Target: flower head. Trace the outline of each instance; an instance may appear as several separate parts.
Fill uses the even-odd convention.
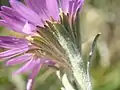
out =
[[[10,28],[13,30],[26,36],[27,37],[23,39],[9,36],[0,36],[0,47],[6,49],[5,51],[0,53],[0,58],[3,59],[8,60],[6,63],[7,67],[9,65],[14,65],[22,63],[26,63],[19,69],[14,73],[24,73],[30,71],[32,71],[28,81],[27,88],[27,90],[31,90],[31,89],[34,79],[38,73],[41,67],[41,66],[46,64],[56,66],[54,65],[58,64],[64,67],[64,63],[68,66],[70,55],[68,48],[70,49],[69,44],[69,42],[72,43],[73,47],[75,46],[75,48],[80,49],[78,41],[79,41],[79,31],[77,27],[78,25],[75,23],[79,20],[76,18],[79,12],[78,12],[81,7],[83,3],[83,0],[59,0],[59,3],[58,0],[24,0],[25,4],[17,0],[10,0],[10,3],[11,7],[3,6],[1,7],[0,16],[2,18],[0,21],[0,25]]]

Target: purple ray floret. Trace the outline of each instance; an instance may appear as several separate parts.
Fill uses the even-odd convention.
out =
[[[72,15],[76,13],[78,9],[82,7],[84,0],[61,0],[61,4],[62,8],[61,6],[62,10],[66,13],[68,13]]]
[[[44,28],[45,28],[46,22],[47,21],[60,23],[60,14],[61,14],[60,10],[62,10],[65,15],[69,14],[70,18],[76,15],[76,13],[78,10],[82,5],[84,0],[60,0],[60,3],[58,3],[58,0],[24,0],[25,3],[23,3],[17,0],[9,0],[11,7],[3,6],[1,7],[0,16],[1,20],[0,21],[0,25],[5,27],[9,28],[14,31],[22,34],[25,36],[34,36],[38,34],[37,31],[39,29],[38,26]],[[31,72],[30,76],[29,77],[27,85],[26,90],[31,90],[34,79],[37,75],[42,65],[46,64],[47,65],[53,65],[53,67],[56,63],[55,61],[48,58],[42,57],[40,57],[42,56],[37,54],[40,52],[37,52],[37,53],[33,50],[40,49],[40,47],[37,47],[30,41],[26,39],[19,38],[8,36],[0,36],[0,48],[4,48],[6,50],[2,52],[0,52],[0,59],[3,60],[7,60],[6,64],[7,66],[20,64],[24,64],[21,68],[17,70],[14,74],[22,73]]]

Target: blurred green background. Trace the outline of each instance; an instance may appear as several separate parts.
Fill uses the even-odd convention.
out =
[[[87,60],[89,51],[90,51],[90,47],[93,39],[97,33],[102,33],[97,43],[97,46],[94,54],[93,61],[91,67],[91,73],[94,90],[120,90],[120,0],[86,0],[83,8],[81,12],[81,25],[82,45],[83,52],[82,54],[84,58],[84,60]],[[4,62],[0,62],[0,90],[25,90],[25,86],[27,79],[27,75],[12,75],[12,72],[16,70],[19,66],[7,67],[5,67]],[[55,71],[46,67],[43,68],[36,79],[36,82],[34,86],[34,90],[60,90],[60,87],[61,85],[59,81],[54,72],[56,72]],[[0,30],[0,35],[14,35],[22,37],[21,36],[21,35],[17,33],[11,31],[6,28],[1,27]],[[8,0],[0,0],[0,5],[9,5],[8,2]]]

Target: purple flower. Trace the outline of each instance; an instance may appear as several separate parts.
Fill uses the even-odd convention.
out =
[[[68,13],[70,17],[71,17],[75,16],[79,8],[81,8],[82,4],[83,4],[83,0],[60,0],[60,3],[58,4],[57,0],[24,0],[25,2],[25,4],[24,4],[17,0],[10,0],[10,3],[11,7],[3,6],[1,7],[0,16],[2,18],[0,21],[0,25],[3,26],[7,27],[19,33],[25,34],[27,36],[34,36],[36,37],[32,41],[28,39],[24,39],[8,36],[0,36],[0,47],[6,49],[5,51],[0,53],[0,59],[8,60],[6,63],[7,66],[19,64],[24,63],[24,64],[20,69],[15,72],[16,74],[20,73],[24,73],[30,71],[31,71],[31,75],[29,77],[27,85],[27,90],[31,90],[34,79],[38,73],[41,67],[41,66],[46,64],[49,65],[53,65],[53,66],[58,62],[60,63],[60,60],[63,60],[65,63],[65,59],[67,59],[63,53],[64,51],[57,41],[54,42],[56,43],[53,43],[55,39],[53,39],[49,38],[49,36],[53,37],[54,38],[50,32],[48,31],[49,35],[48,38],[45,36],[43,34],[43,36],[37,32],[39,28],[38,27],[38,26],[43,28],[40,29],[45,29],[47,28],[43,25],[46,25],[46,21],[52,22],[52,21],[60,23],[60,8],[62,11],[67,17]],[[53,59],[57,59],[58,61],[54,61]],[[35,39],[37,42],[36,44],[34,41]],[[40,38],[40,40],[37,40],[37,38]],[[46,51],[44,54],[42,51]],[[47,54],[46,56],[46,53],[47,51]],[[40,35],[38,36],[35,35]],[[53,41],[52,43],[50,42]]]
[[[60,8],[64,11],[63,12],[67,14],[68,12],[71,16],[72,15],[76,14],[77,10],[82,6],[84,0],[60,0],[61,4],[60,7],[59,6],[57,2],[57,0],[52,0],[52,3],[51,0],[24,0],[26,5],[25,5],[19,1],[17,0],[10,0],[10,2],[11,8],[6,6],[2,6],[1,9],[3,11],[0,11],[0,15],[2,19],[1,21],[0,19],[0,25],[5,26],[9,28],[11,28],[15,31],[22,33],[29,34],[33,34],[36,30],[36,26],[44,26],[44,24],[46,20],[50,20],[51,16],[54,20],[59,21],[60,17],[59,19],[59,7]]]

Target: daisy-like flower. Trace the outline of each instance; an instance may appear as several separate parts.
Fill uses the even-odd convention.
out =
[[[83,4],[83,0],[24,0],[25,4],[17,0],[9,0],[11,7],[3,6],[1,7],[0,16],[2,18],[0,21],[0,25],[11,29],[26,36],[26,38],[20,38],[8,36],[0,36],[0,47],[6,49],[5,51],[0,53],[0,58],[2,59],[9,60],[5,63],[9,66],[10,65],[14,65],[22,63],[26,63],[19,69],[14,73],[24,73],[28,71],[32,71],[29,77],[26,90],[31,90],[32,88],[33,82],[39,71],[41,67],[42,66],[46,64],[47,65],[51,65],[55,66],[56,64],[60,66],[67,67],[69,67],[73,60],[73,59],[77,59],[80,58],[81,51],[80,40],[80,36],[78,19],[79,12]],[[84,89],[82,90],[89,90],[82,87],[82,86],[80,87]],[[85,66],[83,65],[81,64],[81,66]],[[72,67],[74,68],[74,64]],[[82,70],[81,73],[83,72]]]

